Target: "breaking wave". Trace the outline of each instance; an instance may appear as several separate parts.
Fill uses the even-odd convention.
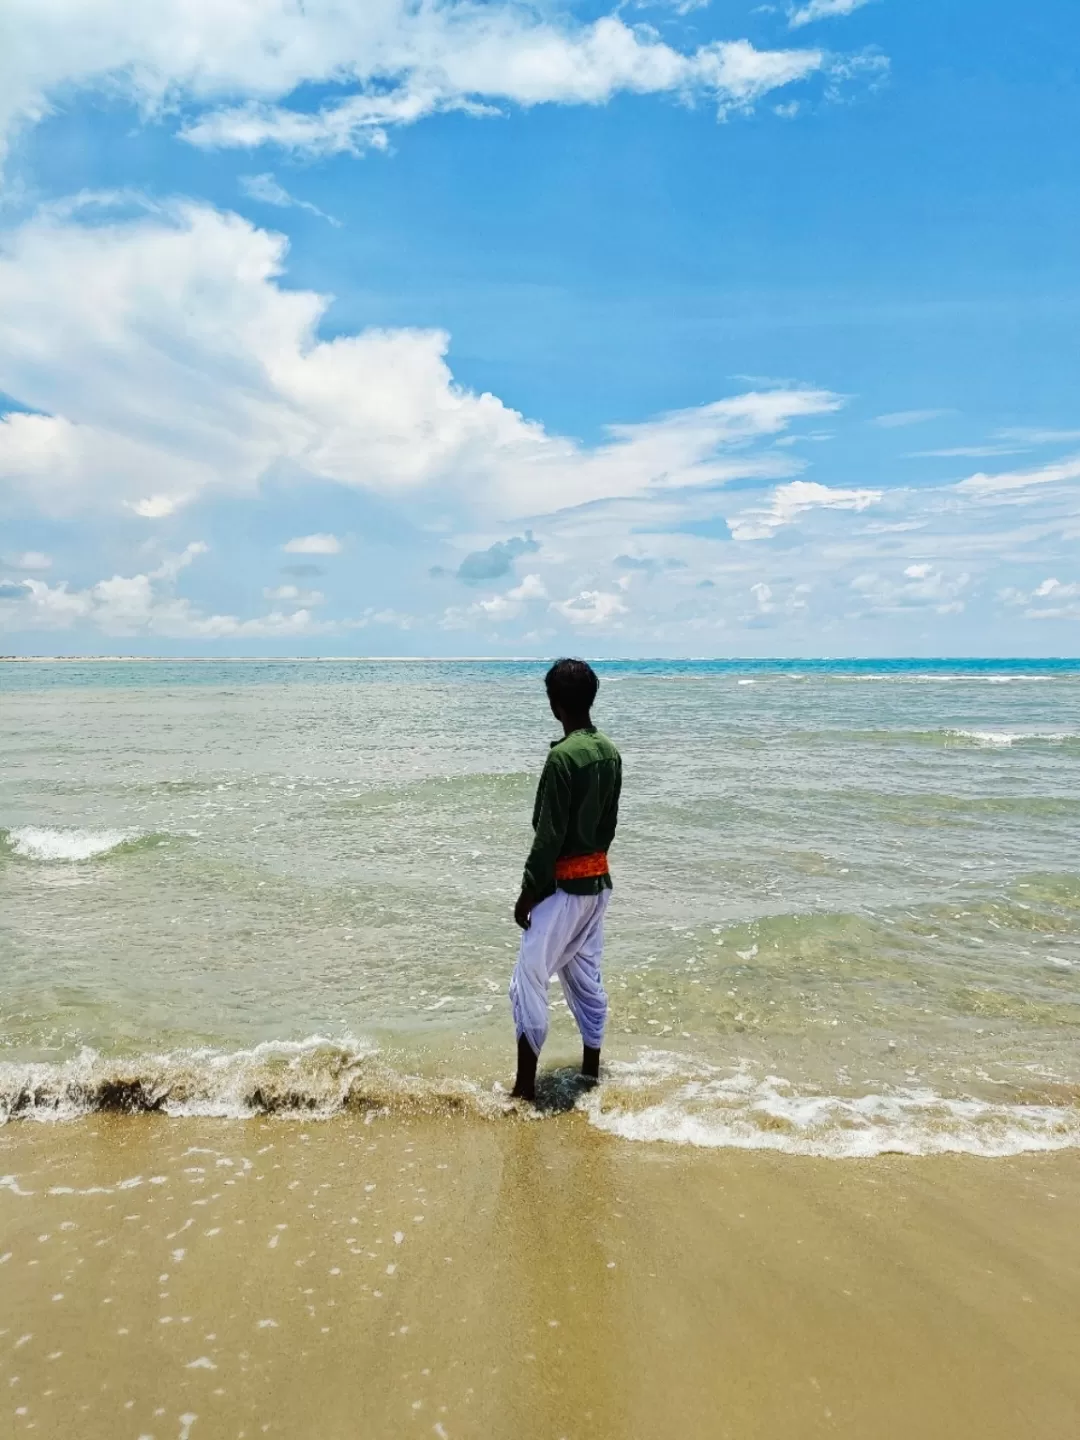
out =
[[[340,1112],[382,1110],[423,1113],[447,1113],[466,1110],[482,1114],[501,1098],[463,1080],[432,1081],[397,1073],[378,1059],[375,1049],[354,1041],[334,1041],[315,1035],[305,1040],[264,1042],[249,1050],[225,1051],[203,1049],[117,1059],[86,1048],[74,1059],[57,1063],[0,1063],[0,1123],[20,1118],[65,1120],[96,1112],[159,1113],[174,1116],[238,1119],[275,1114],[312,1118],[329,1117]]]
[[[890,1089],[887,1093],[850,1096],[804,1093],[779,1076],[755,1077],[745,1066],[724,1072],[708,1065],[689,1065],[683,1058],[650,1051],[628,1066],[612,1065],[613,1084],[596,1091],[585,1103],[592,1124],[626,1140],[763,1151],[838,1159],[858,1159],[884,1154],[927,1156],[953,1153],[996,1158],[1033,1152],[1080,1148],[1080,1107],[1076,1093],[1065,1093],[1062,1103],[998,1103],[972,1098],[948,1098],[922,1087]]]
[[[149,848],[166,843],[170,837],[160,833],[147,833],[129,829],[86,830],[75,828],[57,828],[25,826],[7,830],[0,828],[0,853],[6,851],[18,858],[46,863],[55,862],[79,863],[97,859],[111,854]]]
[[[964,747],[985,749],[1048,746],[1080,749],[1080,732],[1069,731],[944,728],[924,730],[880,729],[843,732],[827,731],[816,732],[816,739],[834,740],[840,736],[846,739],[887,744],[911,744],[942,747]]]
[[[593,1127],[628,1141],[777,1152],[795,1156],[853,1159],[892,1153],[919,1156],[955,1153],[991,1158],[1080,1147],[1080,1105],[1077,1093],[1064,1087],[1013,1103],[947,1097],[916,1087],[860,1096],[805,1093],[777,1076],[757,1077],[745,1066],[726,1071],[663,1052],[647,1051],[631,1062],[612,1062],[600,1089],[586,1092],[567,1071],[542,1077],[539,1116],[577,1109]],[[87,1049],[70,1061],[53,1064],[0,1064],[0,1123],[19,1119],[66,1120],[101,1111],[231,1119],[270,1115],[308,1120],[341,1114],[463,1116],[490,1120],[516,1111],[501,1088],[454,1077],[435,1079],[397,1072],[363,1043],[314,1037],[298,1042],[268,1042],[240,1052],[198,1050],[120,1060]]]

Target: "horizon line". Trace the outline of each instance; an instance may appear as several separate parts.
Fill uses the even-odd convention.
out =
[[[553,655],[316,655],[150,655],[95,652],[63,655],[0,655],[0,663],[26,664],[41,663],[168,663],[176,664],[271,663],[307,664],[340,663],[474,663],[497,664],[544,663],[559,657]],[[964,663],[1009,664],[1080,663],[1080,655],[993,655],[922,655],[883,656],[879,655],[836,656],[832,655],[755,657],[751,656],[682,656],[660,655],[634,656],[594,656],[595,663],[767,664],[870,663]]]

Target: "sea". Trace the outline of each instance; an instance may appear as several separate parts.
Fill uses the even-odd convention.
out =
[[[0,662],[0,1123],[59,1122],[102,1109],[239,1119],[258,1114],[333,1124],[339,1114],[468,1113],[504,1123],[515,1048],[506,993],[518,942],[513,917],[537,776],[556,727],[546,706],[542,661],[132,660]],[[590,1093],[575,1081],[578,1038],[556,985],[536,1123],[565,1123],[566,1115],[642,1146],[736,1147],[851,1160],[882,1153],[1003,1155],[1080,1147],[1080,661],[815,661],[603,662],[595,720],[623,750],[625,777],[604,968],[611,1006],[603,1085]]]

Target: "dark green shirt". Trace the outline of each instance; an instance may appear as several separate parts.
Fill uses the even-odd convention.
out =
[[[580,856],[608,850],[616,831],[622,772],[621,756],[612,742],[593,727],[579,729],[552,745],[538,785],[533,817],[534,842],[524,869],[523,887],[538,903],[559,888],[574,894],[596,894],[612,885],[608,875],[555,883],[555,863],[558,858]]]

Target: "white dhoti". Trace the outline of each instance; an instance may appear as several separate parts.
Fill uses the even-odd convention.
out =
[[[535,1054],[540,1053],[548,1031],[547,987],[557,973],[568,1005],[574,1017],[586,1047],[601,1049],[607,1016],[607,997],[602,984],[600,966],[603,944],[603,923],[611,892],[607,888],[596,895],[576,895],[560,890],[537,905],[532,911],[530,928],[523,932],[518,960],[513,973],[509,993],[517,1035],[526,1037]]]

